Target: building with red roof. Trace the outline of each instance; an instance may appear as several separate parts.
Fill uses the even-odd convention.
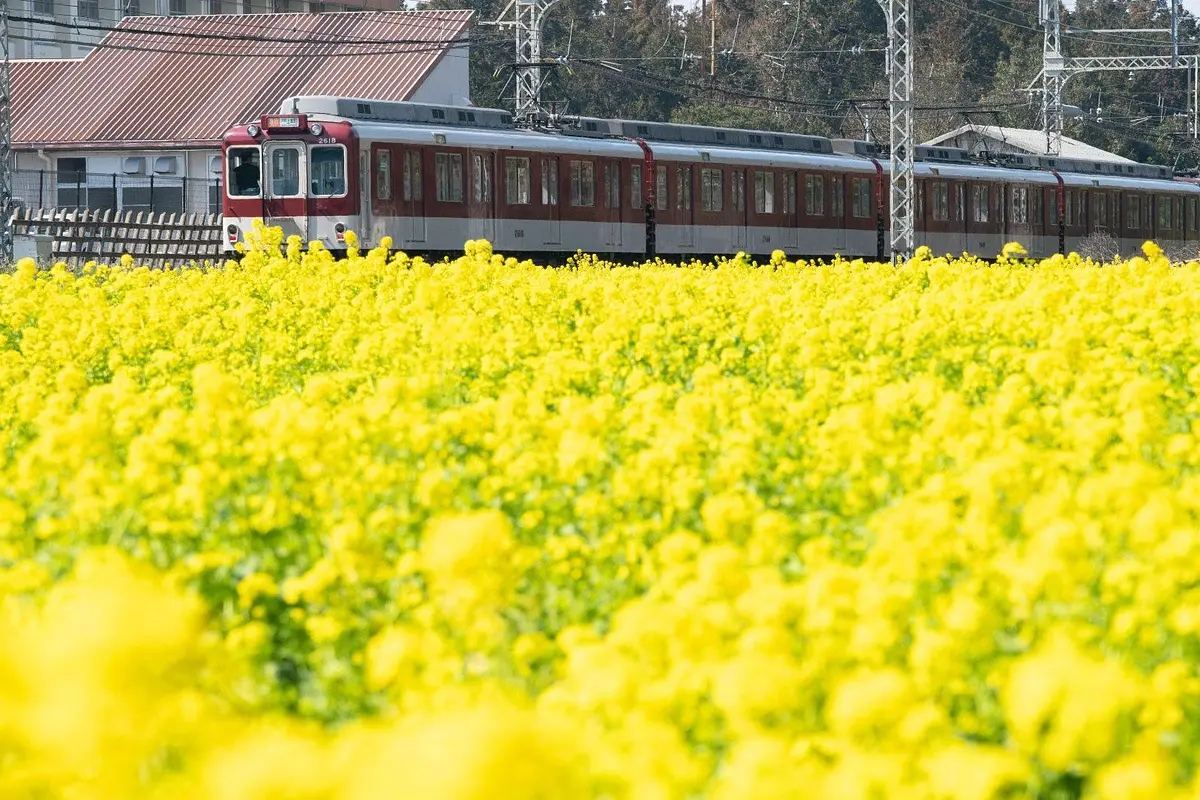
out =
[[[332,95],[456,105],[469,105],[468,71],[470,11],[369,11],[363,12],[147,17],[127,16],[82,58],[13,61],[13,140],[17,169],[16,198],[31,207],[68,206],[161,211],[220,212],[220,137],[231,124],[255,120],[278,109],[285,98],[297,95]]]

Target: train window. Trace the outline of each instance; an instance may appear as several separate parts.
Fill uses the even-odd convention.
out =
[[[606,208],[615,209],[620,208],[621,202],[620,171],[620,164],[613,162],[606,162],[605,168]]]
[[[676,208],[679,210],[690,210],[692,206],[691,167],[678,167],[676,170],[677,185],[676,200]]]
[[[522,157],[505,157],[505,181],[506,203],[510,205],[528,205],[531,201],[530,178],[530,159]]]
[[[1188,198],[1186,202],[1186,230],[1190,232],[1197,230],[1197,208],[1198,204],[1196,198]]]
[[[380,149],[376,154],[376,168],[375,173],[376,195],[379,200],[390,200],[392,196],[392,183],[391,176],[390,151]]]
[[[757,214],[769,214],[774,213],[774,173],[769,172],[755,171],[755,208]]]
[[[420,151],[408,150],[404,152],[403,163],[403,200],[408,201],[420,201],[423,197],[423,187],[421,157]]]
[[[871,188],[869,179],[865,178],[854,178],[852,186],[852,212],[854,217],[862,219],[871,217]]]
[[[1160,230],[1168,231],[1172,229],[1172,199],[1169,197],[1160,197],[1157,199],[1158,209],[1158,226]]]
[[[915,183],[915,218],[923,220],[925,216],[925,191],[926,183],[919,181]]]
[[[972,196],[973,220],[978,223],[987,223],[989,220],[990,202],[990,187],[986,185],[974,184],[972,187]]]
[[[229,170],[228,184],[230,197],[258,197],[261,193],[261,173],[260,152],[257,147],[232,147],[227,150],[226,159]]]
[[[1074,218],[1072,224],[1078,227],[1084,227],[1086,224],[1087,196],[1085,192],[1077,191],[1072,193],[1075,197],[1073,206],[1074,212]],[[1068,203],[1068,209],[1072,205]]]
[[[343,196],[347,193],[345,161],[345,149],[340,146],[321,146],[312,148],[310,152],[310,171],[311,197],[330,197]]]
[[[738,169],[732,172],[731,181],[731,204],[734,211],[739,212],[744,212],[746,207],[746,186],[745,182],[746,178],[744,170]]]
[[[839,219],[843,218],[845,213],[844,178],[841,176],[835,176],[830,179],[830,214],[832,218]]]
[[[1103,228],[1108,226],[1108,206],[1107,195],[1100,193],[1093,193],[1093,217],[1094,223],[1097,228]]]
[[[817,175],[805,175],[805,213],[810,216],[823,216],[825,212],[825,200],[824,196],[825,182],[823,176]]]
[[[1042,199],[1043,201],[1042,189],[1038,187],[1028,192],[1029,210],[1029,217],[1032,222],[1041,226],[1043,219],[1042,214],[1043,206]]]
[[[1050,201],[1049,210],[1050,208],[1049,219],[1050,223],[1056,228],[1059,224],[1059,199],[1058,190],[1051,190],[1050,197]]]
[[[571,176],[571,193],[570,204],[574,207],[595,207],[595,186],[594,163],[590,161],[571,160],[570,164]]]
[[[1014,186],[1011,195],[1011,221],[1015,224],[1027,224],[1029,220],[1028,188],[1023,186]]]
[[[669,208],[669,198],[668,194],[669,184],[667,170],[666,166],[658,166],[656,169],[656,204],[657,210],[664,211]]]
[[[300,195],[300,149],[291,147],[273,149],[271,156],[271,192],[273,197],[295,197]]]
[[[438,202],[462,203],[463,199],[463,167],[461,154],[451,153],[436,153],[435,158],[435,168],[437,188],[437,198]]]
[[[490,157],[477,153],[473,155],[473,200],[477,203],[487,202],[491,200],[491,164]]]
[[[1066,225],[1075,225],[1075,191],[1066,191],[1064,194],[1064,214]]]
[[[541,162],[541,172],[542,204],[548,206],[554,206],[558,205],[559,180],[558,175],[558,160],[543,158]]]
[[[1125,194],[1126,218],[1126,227],[1130,229],[1137,229],[1141,227],[1140,198],[1137,194]]]
[[[643,197],[643,165],[635,163],[631,165],[630,176],[630,200],[631,208],[636,209],[642,209],[644,200]]]
[[[958,222],[965,222],[966,217],[965,208],[966,203],[965,198],[966,197],[965,186],[955,183],[952,187],[954,195],[955,219]]]
[[[703,169],[701,176],[701,185],[702,207],[705,212],[721,212],[724,208],[724,198],[723,171],[719,169]]]
[[[933,214],[934,221],[949,221],[949,187],[947,183],[943,182],[935,182],[932,186]]]

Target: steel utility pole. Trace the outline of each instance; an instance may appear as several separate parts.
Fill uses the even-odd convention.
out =
[[[545,115],[541,102],[541,93],[543,82],[541,47],[542,25],[546,12],[560,0],[511,0],[494,24],[503,27],[514,27],[516,34],[516,59],[515,66],[516,88],[515,118],[518,123],[527,123],[538,120]]]
[[[1065,60],[1062,50],[1062,33],[1060,11],[1060,0],[1041,0],[1040,19],[1044,29],[1043,70],[1042,76],[1043,126],[1046,138],[1046,153],[1056,155],[1061,152],[1063,129],[1063,88],[1065,79],[1063,71]]]
[[[12,148],[12,123],[9,0],[0,0],[0,67],[0,264],[12,263],[13,255],[12,217],[14,210],[14,158]]]
[[[889,87],[891,213],[891,247],[893,260],[911,258],[914,252],[915,158],[916,144],[914,134],[913,109],[914,100],[913,77],[912,0],[876,0],[886,15],[889,41],[887,51]]]
[[[1178,20],[1178,0],[1171,0],[1171,23],[1168,29],[1093,29],[1085,32],[1095,34],[1170,34],[1171,53],[1162,55],[1087,57],[1069,58],[1065,57],[1060,0],[1041,0],[1040,19],[1044,29],[1043,69],[1039,77],[1042,83],[1043,122],[1046,138],[1046,154],[1057,155],[1061,154],[1064,118],[1064,85],[1072,76],[1086,73],[1106,71],[1146,71],[1184,68],[1192,70],[1196,81],[1193,90],[1196,94],[1193,116],[1194,127],[1200,126],[1200,56],[1180,56],[1179,51]],[[1030,93],[1036,92],[1037,77],[1027,88]]]

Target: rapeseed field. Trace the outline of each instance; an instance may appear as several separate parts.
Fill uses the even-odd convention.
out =
[[[958,800],[1196,798],[1200,790],[1200,264],[1170,265],[1153,243],[1132,261],[1098,266],[1074,256],[1030,263],[1014,247],[993,263],[920,253],[908,264],[765,262],[618,267],[583,257],[562,270],[515,262],[474,241],[460,259],[435,265],[380,249],[339,259],[268,231],[237,265],[156,272],[127,264],[41,270],[28,261],[0,278],[0,798],[548,800],[740,800],[786,798]]]

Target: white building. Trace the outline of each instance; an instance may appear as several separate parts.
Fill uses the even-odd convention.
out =
[[[1046,149],[1046,137],[1044,131],[984,125],[968,124],[933,139],[922,144],[929,146],[955,147],[967,150],[974,155],[983,155],[987,153],[1011,153],[1043,155]],[[1062,139],[1061,157],[1067,159],[1132,164],[1137,162],[1065,136]]]
[[[220,213],[220,138],[228,127],[278,110],[283,98],[296,95],[334,95],[458,105],[469,105],[469,11],[390,11],[368,12],[152,17],[125,17],[82,59],[30,60],[13,62],[13,113],[16,199],[28,207],[76,207],[164,212]]]
[[[318,0],[7,0],[10,7],[11,59],[42,59],[81,58],[125,17],[138,15],[177,16],[185,15],[246,14],[354,11],[379,11],[398,10],[403,7],[402,0],[345,0],[341,2],[322,2]]]

